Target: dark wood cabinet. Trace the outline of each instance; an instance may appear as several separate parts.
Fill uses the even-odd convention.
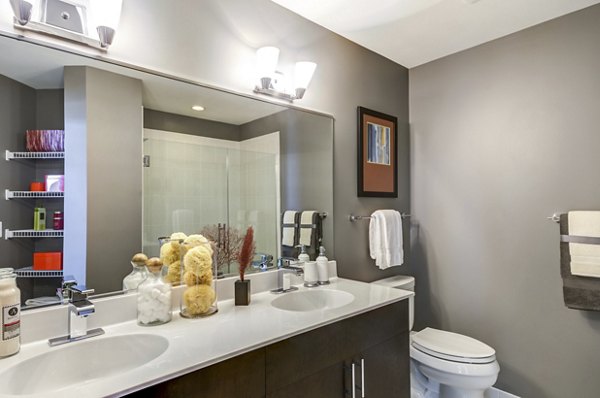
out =
[[[365,398],[410,398],[408,301],[404,300],[302,334],[163,383],[138,392],[134,397],[153,397],[252,398],[256,397],[279,398],[350,398],[354,389],[355,397],[363,397],[361,389],[365,389]],[[354,370],[354,386],[352,374]]]
[[[351,397],[354,388],[356,397],[361,397],[364,379],[365,397],[374,398],[383,397],[410,398],[410,386],[408,342],[408,301],[402,301],[305,333],[266,347],[266,388],[267,398],[284,397],[307,397],[316,398]]]
[[[203,398],[265,398],[265,359],[264,348],[250,352],[182,376],[145,389],[128,396],[138,398],[164,398],[168,397]]]

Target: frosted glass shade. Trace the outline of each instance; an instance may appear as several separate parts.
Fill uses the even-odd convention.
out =
[[[298,62],[295,64],[294,79],[294,89],[306,89],[310,82],[315,71],[317,65],[313,62]]]
[[[277,47],[267,46],[258,49],[256,53],[256,71],[259,79],[272,76],[276,69],[280,50]]]
[[[121,14],[122,0],[92,0],[90,6],[96,26],[102,26],[117,30]]]

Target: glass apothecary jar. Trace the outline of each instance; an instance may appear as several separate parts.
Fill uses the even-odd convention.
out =
[[[183,248],[185,252],[183,257],[182,278],[182,283],[185,287],[182,293],[180,305],[180,315],[185,318],[196,318],[209,316],[215,314],[218,310],[217,303],[216,280],[217,271],[213,248],[210,242],[203,235],[191,235],[183,242]]]
[[[146,279],[138,286],[137,313],[137,320],[139,325],[144,326],[151,326],[163,324],[172,320],[172,299],[171,284],[163,280],[162,271],[163,263],[157,258],[150,258],[146,265],[148,274]]]
[[[123,291],[136,291],[139,285],[147,278],[148,274],[146,266],[146,263],[148,259],[146,255],[142,253],[138,253],[131,259],[131,264],[133,268],[132,272],[126,276],[123,280]]]

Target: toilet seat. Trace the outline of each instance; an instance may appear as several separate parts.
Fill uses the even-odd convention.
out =
[[[449,361],[468,364],[487,364],[495,361],[495,350],[489,346],[475,339],[463,335],[431,328],[427,328],[419,332],[412,335],[412,346],[417,350],[434,357]]]

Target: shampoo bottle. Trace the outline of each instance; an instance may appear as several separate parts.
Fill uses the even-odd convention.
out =
[[[33,229],[37,231],[45,230],[46,228],[46,212],[45,208],[41,207],[36,207],[34,210],[34,222]]]
[[[329,284],[328,265],[328,259],[325,255],[325,248],[322,246],[320,246],[319,251],[319,255],[316,260],[318,274],[319,284],[324,285]]]

